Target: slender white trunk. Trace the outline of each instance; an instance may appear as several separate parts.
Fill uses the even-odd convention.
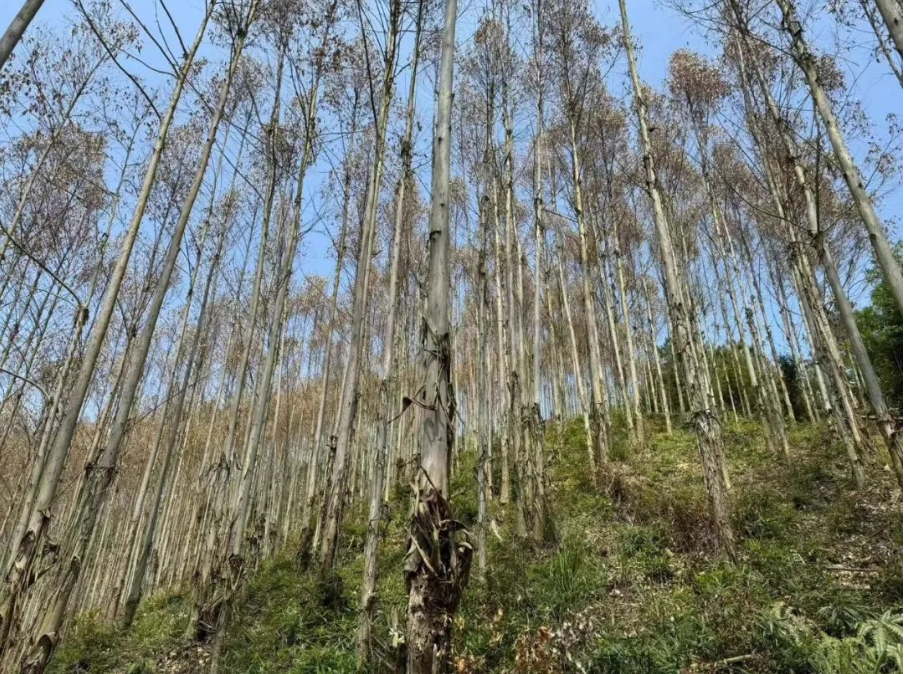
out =
[[[25,0],[23,6],[15,16],[0,39],[0,69],[1,71],[29,25],[42,5],[45,0]],[[900,37],[899,49],[901,53],[901,28],[899,33]]]
[[[721,430],[719,420],[708,407],[710,396],[704,387],[704,379],[690,352],[693,338],[689,307],[684,304],[679,283],[679,273],[654,167],[646,102],[636,65],[625,0],[619,0],[624,40],[635,97],[635,107],[644,157],[646,188],[652,204],[655,226],[663,267],[673,339],[691,392],[692,413],[710,505],[710,513],[721,548],[730,559],[735,559],[734,537],[731,526],[728,500],[725,489]]]
[[[472,548],[455,526],[449,503],[449,463],[454,437],[455,404],[452,395],[450,378],[451,362],[449,331],[449,248],[450,155],[453,91],[453,67],[455,44],[456,0],[447,0],[442,38],[435,116],[430,216],[429,221],[427,296],[422,334],[422,374],[419,438],[420,462],[416,510],[409,528],[410,539],[405,569],[408,598],[406,633],[406,671],[410,674],[428,674],[446,670],[449,666],[453,618],[469,577]],[[439,559],[439,565],[429,566],[429,559]]]
[[[401,147],[402,169],[396,190],[394,227],[389,266],[389,278],[388,311],[382,343],[382,363],[379,378],[379,397],[377,425],[377,444],[370,498],[364,555],[365,563],[361,592],[361,612],[358,630],[358,661],[361,668],[370,660],[371,640],[371,626],[377,590],[377,555],[380,536],[380,525],[387,465],[391,420],[394,414],[391,396],[396,376],[395,347],[399,286],[399,272],[405,209],[406,186],[411,179],[412,141],[415,113],[417,74],[421,45],[420,41],[424,0],[420,0],[418,5],[406,117],[406,125]]]
[[[865,227],[879,267],[895,298],[900,314],[903,310],[903,276],[901,264],[896,260],[883,227],[876,213],[870,196],[840,129],[830,101],[820,83],[816,62],[805,39],[803,28],[798,20],[796,12],[790,0],[776,0],[783,16],[783,23],[791,38],[795,59],[805,76],[817,111],[823,121],[837,161]],[[901,7],[893,14],[893,0],[877,0],[882,13],[884,6],[890,10],[889,19],[884,15],[901,55],[902,49]]]
[[[48,453],[25,530],[11,557],[11,567],[6,575],[0,595],[0,658],[5,650],[21,595],[31,582],[31,570],[37,552],[40,548],[50,522],[51,510],[57,491],[58,485],[81,412],[109,326],[116,308],[119,293],[156,176],[166,140],[187,78],[213,10],[211,6],[202,23],[177,78],[169,106],[161,121],[155,145],[138,195],[134,212],[122,243],[120,254],[101,302],[101,307],[82,356],[80,369],[70,391],[62,418]],[[87,316],[87,307],[81,309]]]

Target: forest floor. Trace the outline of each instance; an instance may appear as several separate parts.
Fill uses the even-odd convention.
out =
[[[788,466],[766,451],[758,425],[744,421],[725,428],[740,562],[733,566],[720,559],[709,531],[706,502],[694,438],[686,429],[668,436],[650,419],[647,444],[632,449],[622,433],[613,452],[613,476],[606,491],[598,489],[589,475],[580,420],[568,424],[559,443],[552,429],[548,441],[560,447],[551,458],[549,496],[555,540],[539,547],[519,539],[513,509],[491,502],[486,583],[473,576],[454,624],[454,669],[459,672],[555,673],[560,672],[801,672],[859,674],[902,671],[902,496],[880,450],[869,470],[869,487],[858,493],[849,478],[843,450],[822,427],[799,425],[792,432],[792,460]],[[222,672],[354,672],[355,638],[366,516],[357,510],[348,517],[335,578],[327,585],[295,569],[291,550],[261,563],[251,577],[224,643]],[[54,659],[52,672],[190,673],[208,671],[209,648],[185,641],[189,592],[172,590],[147,600],[129,632],[109,628],[93,615],[81,616]],[[391,499],[380,563],[380,601],[375,629],[377,663],[370,671],[392,671],[395,648],[404,619],[405,595],[402,574],[405,524],[411,497],[408,488],[398,488]],[[473,454],[461,456],[452,487],[454,513],[472,528],[477,514]]]

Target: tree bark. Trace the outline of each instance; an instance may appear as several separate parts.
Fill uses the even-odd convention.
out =
[[[852,307],[838,274],[837,268],[820,225],[816,199],[805,175],[793,138],[778,106],[764,80],[762,73],[756,72],[756,78],[770,114],[782,140],[787,161],[791,164],[796,183],[804,198],[805,212],[812,244],[816,250],[831,288],[835,303],[851,345],[854,358],[866,386],[869,400],[874,412],[879,429],[888,449],[892,466],[900,486],[902,485],[902,442],[901,433],[889,411],[876,374],[854,317]],[[739,66],[744,86],[747,80],[743,53],[739,44]]]
[[[625,0],[619,0],[623,34],[635,96],[635,106],[642,145],[647,191],[652,203],[654,222],[663,266],[673,339],[691,392],[692,420],[696,432],[710,506],[710,513],[720,546],[727,557],[733,561],[736,557],[734,538],[730,518],[728,498],[726,493],[721,462],[723,455],[720,422],[708,406],[709,395],[704,386],[704,378],[691,354],[692,325],[688,308],[682,299],[675,256],[654,167],[646,103],[637,69],[628,20]]]
[[[380,525],[387,465],[391,421],[394,415],[393,402],[390,396],[396,377],[395,348],[396,326],[399,285],[399,270],[405,211],[406,185],[411,180],[412,140],[415,114],[417,75],[420,55],[424,0],[419,0],[417,13],[406,117],[406,125],[401,148],[402,168],[396,191],[393,239],[389,264],[389,285],[388,310],[382,344],[383,358],[379,381],[379,402],[377,424],[377,446],[370,498],[364,556],[365,568],[362,579],[360,616],[358,630],[358,664],[362,669],[369,662],[371,653],[371,626],[377,595],[377,557],[380,538]]]
[[[175,376],[172,383],[178,386],[171,410],[167,404],[160,428],[162,432],[164,424],[169,424],[168,431],[162,439],[165,447],[164,460],[155,497],[150,509],[150,519],[146,527],[140,546],[137,550],[136,562],[124,607],[123,626],[128,628],[132,623],[142,596],[142,590],[160,513],[161,502],[174,458],[186,395],[192,378],[192,373],[196,363],[198,349],[203,331],[212,284],[218,272],[219,260],[225,240],[225,229],[220,235],[216,250],[212,258],[201,300],[196,327],[185,361],[185,370],[180,383]],[[209,222],[205,222],[205,231],[201,238],[200,249],[203,249]],[[187,317],[191,307],[191,296],[186,307]],[[177,350],[177,354],[181,351],[184,332]],[[177,355],[176,370],[182,367]]]
[[[22,7],[13,19],[0,39],[0,70],[2,70],[25,31],[43,4],[44,0],[25,0]],[[901,27],[899,30],[899,50],[901,54]]]
[[[56,495],[59,482],[81,412],[109,326],[116,308],[119,293],[156,176],[159,164],[170,128],[190,70],[213,10],[212,5],[203,19],[201,26],[178,75],[168,109],[161,120],[155,145],[139,191],[134,211],[121,246],[120,254],[101,302],[101,307],[82,356],[80,369],[69,394],[65,409],[46,459],[24,533],[11,554],[10,563],[0,594],[0,658],[3,654],[21,596],[31,583],[31,569],[49,526],[52,505]],[[84,319],[80,321],[83,326],[87,318],[87,308],[83,307]]]
[[[401,0],[392,0],[379,111],[375,106],[376,120],[375,156],[370,169],[360,239],[358,261],[353,289],[352,328],[349,352],[339,404],[335,454],[325,499],[324,515],[319,557],[320,573],[325,574],[332,570],[344,516],[355,424],[359,405],[359,388],[362,352],[364,348],[369,300],[368,294],[373,243],[375,234],[380,185],[383,173],[386,144],[386,132],[395,81],[395,72],[398,49]]]
[[[876,0],[876,4],[886,26],[897,51],[902,57],[903,51],[902,7],[893,0]],[[3,63],[0,63],[1,68]]]
[[[435,674],[448,671],[453,618],[469,577],[472,549],[463,527],[454,520],[449,503],[449,463],[454,437],[455,404],[450,383],[451,358],[449,334],[449,221],[451,118],[453,95],[453,67],[455,44],[456,0],[447,0],[442,38],[435,118],[433,165],[429,227],[428,293],[421,332],[422,386],[419,393],[420,420],[419,437],[420,468],[414,513],[409,528],[409,541],[405,570],[408,599],[406,634],[406,671],[410,674]]]
[[[805,39],[804,32],[793,6],[789,0],[776,0],[783,16],[783,25],[791,37],[795,60],[806,77],[814,104],[824,124],[837,161],[865,227],[879,267],[895,298],[900,314],[903,310],[903,277],[901,265],[894,256],[885,231],[876,213],[870,196],[867,191],[863,180],[855,164],[838,124],[829,99],[820,83],[815,60]],[[877,0],[882,13],[884,7],[890,10],[889,19],[884,15],[900,53],[902,49],[901,9],[893,14],[892,0]]]

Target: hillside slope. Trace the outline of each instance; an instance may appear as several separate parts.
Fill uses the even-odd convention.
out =
[[[553,542],[535,549],[519,538],[513,511],[491,503],[493,522],[488,531],[489,568],[484,583],[474,573],[455,625],[454,670],[461,672],[817,672],[821,674],[902,671],[902,553],[901,496],[890,473],[874,463],[868,489],[858,494],[847,477],[843,452],[822,428],[801,426],[794,432],[792,465],[786,466],[766,453],[757,426],[743,421],[725,430],[733,485],[735,527],[741,539],[742,560],[735,568],[718,559],[708,528],[706,504],[693,437],[687,431],[655,432],[647,447],[630,450],[621,440],[604,490],[596,487],[587,472],[580,422],[569,423],[561,438],[549,431]],[[335,578],[324,584],[295,569],[291,550],[261,563],[254,573],[225,642],[221,672],[354,672],[356,607],[362,567],[363,513],[356,511],[347,524]],[[125,633],[107,628],[94,616],[82,616],[53,662],[54,674],[85,672],[206,672],[210,648],[184,640],[188,611],[184,589],[149,600],[132,630]],[[379,622],[375,629],[380,660],[371,671],[391,671],[405,600],[401,569],[409,493],[398,488],[390,503],[381,560]],[[469,527],[476,523],[474,457],[466,453],[459,458],[453,487],[455,511]]]

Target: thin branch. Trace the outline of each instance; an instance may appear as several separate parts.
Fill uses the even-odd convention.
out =
[[[0,232],[7,236],[8,240],[26,256],[30,259],[41,269],[46,273],[59,285],[70,293],[75,300],[77,309],[81,310],[84,306],[80,298],[71,287],[62,280],[41,261],[37,258],[7,230],[4,224],[0,221]]]
[[[158,119],[162,119],[162,116],[155,105],[152,98],[148,94],[138,80],[122,66],[99,31],[93,20],[90,17],[81,0],[75,0],[76,7],[80,10],[91,30],[118,69],[125,74],[128,79],[134,84],[154,112]]]

